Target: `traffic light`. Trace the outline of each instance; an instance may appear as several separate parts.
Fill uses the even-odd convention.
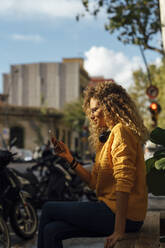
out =
[[[161,109],[160,103],[159,105],[156,101],[152,101],[150,104],[149,109],[151,114],[152,124],[153,127],[156,127],[157,125],[158,114],[160,113]]]

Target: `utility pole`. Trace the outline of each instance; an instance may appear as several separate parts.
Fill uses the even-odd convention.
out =
[[[160,12],[161,25],[162,35],[163,47],[165,53],[165,0],[159,0]]]

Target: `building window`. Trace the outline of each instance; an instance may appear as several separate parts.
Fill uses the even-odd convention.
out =
[[[15,139],[16,139],[15,144],[16,147],[20,148],[24,148],[24,129],[21,127],[20,127],[14,126],[16,127],[11,127],[10,130],[10,142],[11,142]]]

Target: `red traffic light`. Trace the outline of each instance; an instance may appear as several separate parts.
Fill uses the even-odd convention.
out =
[[[158,107],[157,103],[153,102],[150,104],[150,109],[154,111],[157,111]]]
[[[149,108],[148,108],[151,114],[152,124],[153,127],[156,127],[157,125],[158,115],[161,111],[161,108],[160,103],[159,105],[156,101],[152,101],[150,104]]]
[[[153,113],[160,113],[161,109],[160,103],[159,105],[158,103],[154,101],[153,103],[152,101],[149,107],[150,112]]]

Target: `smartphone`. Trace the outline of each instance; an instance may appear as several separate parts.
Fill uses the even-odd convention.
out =
[[[53,144],[55,153],[58,153],[56,154],[64,152],[64,150],[60,143],[59,142],[55,137],[53,134],[52,130],[49,129],[48,132],[51,143]]]

